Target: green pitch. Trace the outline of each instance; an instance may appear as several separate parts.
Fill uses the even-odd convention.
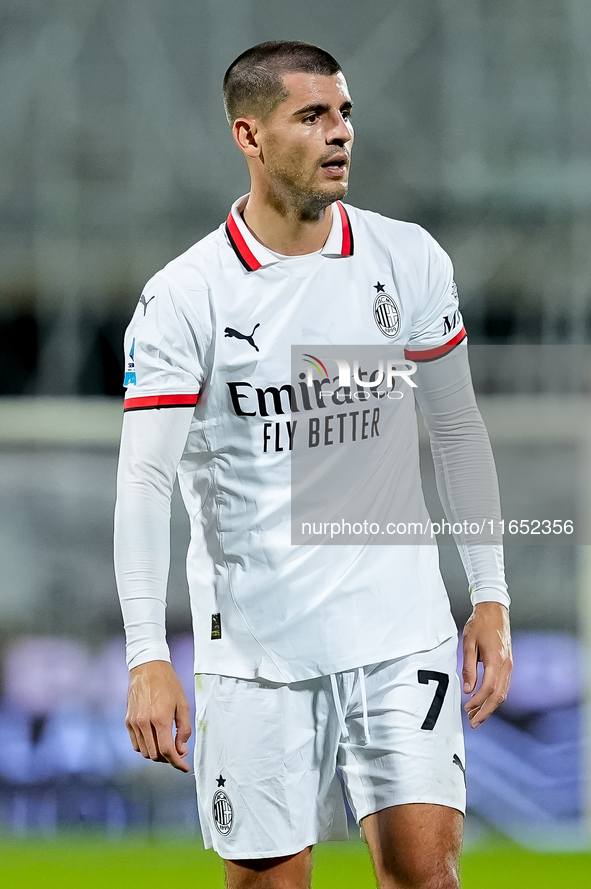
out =
[[[181,844],[158,839],[127,839],[110,842],[96,838],[62,838],[54,840],[16,840],[6,837],[0,844],[0,885],[22,889],[103,889],[127,889],[131,886],[140,886],[144,889],[162,889],[162,885],[188,885],[206,889],[223,889],[222,866],[215,853],[205,851],[187,841]],[[567,886],[571,889],[588,889],[591,884],[591,854],[549,855],[536,854],[508,845],[485,851],[465,853],[463,867],[463,889],[522,889],[531,885],[539,889],[554,889],[558,886]],[[362,843],[352,841],[345,844],[327,844],[318,848],[315,855],[314,889],[371,889],[375,884],[366,850]]]

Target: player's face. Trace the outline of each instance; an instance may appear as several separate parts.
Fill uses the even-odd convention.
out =
[[[313,214],[347,193],[353,129],[350,119],[351,101],[344,76],[340,73],[334,76],[310,75],[303,72],[284,75],[284,82],[290,96],[278,106],[269,119],[260,129],[262,171],[268,186],[279,198],[302,210],[308,209]]]

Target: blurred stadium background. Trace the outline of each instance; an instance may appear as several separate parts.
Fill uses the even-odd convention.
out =
[[[353,96],[357,131],[350,202],[426,226],[451,254],[473,352],[475,378],[497,456],[505,518],[574,519],[578,532],[565,544],[508,546],[507,571],[514,602],[516,674],[508,703],[483,729],[468,735],[469,840],[483,841],[495,830],[530,848],[588,848],[591,818],[588,652],[591,648],[591,516],[591,351],[591,6],[587,0],[375,0],[368,5],[260,0],[3,0],[0,10],[0,470],[0,830],[14,835],[53,834],[63,828],[95,827],[117,838],[134,829],[196,831],[197,817],[192,780],[146,763],[131,750],[123,723],[127,677],[111,560],[111,531],[123,374],[122,335],[145,281],[165,263],[224,220],[231,202],[248,189],[246,170],[230,138],[219,95],[224,69],[241,50],[262,40],[284,38],[317,42],[340,59]],[[183,564],[188,531],[181,504],[175,503],[168,617],[174,661],[190,693],[192,653]],[[469,615],[466,586],[455,551],[443,548],[442,563],[459,625]]]

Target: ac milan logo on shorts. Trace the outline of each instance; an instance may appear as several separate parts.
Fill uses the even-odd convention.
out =
[[[218,789],[213,796],[212,810],[215,826],[219,833],[226,837],[230,832],[233,825],[233,809],[226,793],[222,790]]]
[[[375,298],[373,310],[375,321],[381,332],[388,337],[393,338],[398,334],[400,327],[400,316],[399,311],[394,301],[391,296],[384,292],[379,292]]]

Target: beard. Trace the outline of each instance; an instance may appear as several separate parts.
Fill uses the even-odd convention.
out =
[[[269,179],[269,196],[271,204],[283,215],[296,215],[298,219],[305,221],[318,219],[323,213],[325,209],[337,200],[342,198],[348,193],[348,182],[331,181],[327,180],[321,185],[312,181],[314,177],[305,172],[305,166],[296,155],[288,156],[267,164]]]

